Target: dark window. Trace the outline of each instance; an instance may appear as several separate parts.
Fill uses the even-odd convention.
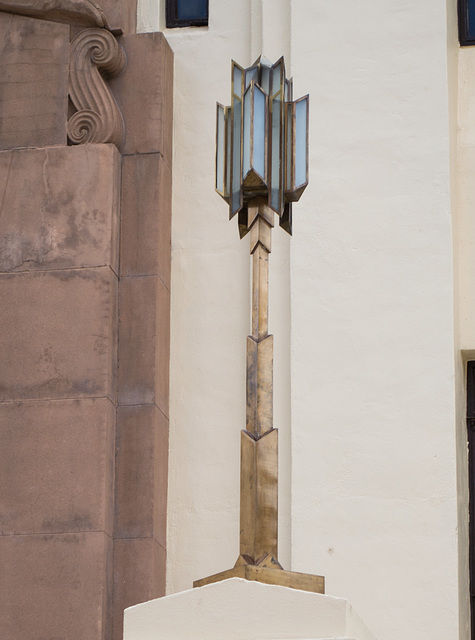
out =
[[[470,542],[469,553],[470,579],[471,628],[471,639],[475,640],[475,361],[469,361],[467,364],[467,426],[468,438],[469,460],[469,538]]]
[[[166,5],[166,24],[167,28],[194,26],[208,26],[208,0],[167,0]]]
[[[475,45],[475,0],[458,0],[458,11],[459,33],[459,40],[461,45]]]

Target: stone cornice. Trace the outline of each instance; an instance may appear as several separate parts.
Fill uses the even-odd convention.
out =
[[[97,4],[91,0],[0,0],[0,11],[27,16],[35,18],[74,25],[107,28],[108,26],[106,18],[103,12]]]

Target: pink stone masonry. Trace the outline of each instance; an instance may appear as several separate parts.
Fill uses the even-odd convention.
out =
[[[67,24],[0,12],[0,36],[5,44],[0,65],[0,460],[0,626],[7,640],[62,638],[69,640],[122,640],[123,608],[165,594],[170,314],[170,271],[173,54],[162,34],[134,35],[136,0],[105,0],[102,7],[111,28],[128,34],[118,38],[129,60],[124,72],[108,83],[124,116],[125,138],[120,150],[113,144],[67,144],[69,52],[70,29]]]

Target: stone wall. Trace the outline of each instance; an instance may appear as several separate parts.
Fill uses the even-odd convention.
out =
[[[74,640],[121,640],[123,607],[165,594],[170,272],[172,53],[160,34],[120,36],[119,41],[128,59],[124,70],[100,90],[115,97],[124,118],[125,141],[117,146],[106,139],[73,146],[67,142],[67,122],[74,109],[68,98],[70,37],[78,35],[78,27],[0,12],[0,34],[3,44],[0,83],[0,374],[0,628],[8,640],[51,638]],[[108,24],[117,28],[122,5],[117,4]],[[83,38],[103,37],[103,30],[81,31]]]

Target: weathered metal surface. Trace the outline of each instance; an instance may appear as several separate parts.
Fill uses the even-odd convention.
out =
[[[300,590],[323,594],[325,593],[325,577],[309,574],[264,568],[250,565],[242,565],[231,569],[196,581],[192,584],[196,588],[224,580],[236,577],[267,584],[287,587]]]
[[[278,503],[278,448],[277,431],[273,429],[273,336],[268,335],[268,319],[269,257],[274,214],[262,197],[250,202],[248,210],[248,226],[250,230],[250,252],[253,258],[252,303],[252,335],[247,337],[247,360],[246,393],[247,400],[246,429],[241,436],[241,501],[240,524],[240,557],[254,566],[269,556],[269,566],[280,568],[277,558]]]
[[[274,214],[263,197],[249,201],[247,227],[250,233],[250,252],[253,258],[252,301],[252,334],[247,339],[247,363],[246,386],[247,407],[246,416],[246,429],[241,434],[240,554],[234,568],[194,582],[193,586],[198,587],[234,577],[324,594],[324,577],[285,571],[278,561],[278,432],[273,427],[273,336],[268,334],[268,321],[269,257]]]
[[[269,555],[277,560],[278,534],[278,523],[277,519],[278,503],[277,477],[278,471],[278,438],[277,430],[272,430],[257,440],[245,431],[241,432],[241,498],[240,521],[240,554],[252,559],[254,564],[258,564]]]
[[[273,336],[270,335],[259,341],[249,335],[247,339],[247,377],[246,392],[247,400],[246,423],[246,431],[250,432],[254,437],[258,438],[273,428]]]

